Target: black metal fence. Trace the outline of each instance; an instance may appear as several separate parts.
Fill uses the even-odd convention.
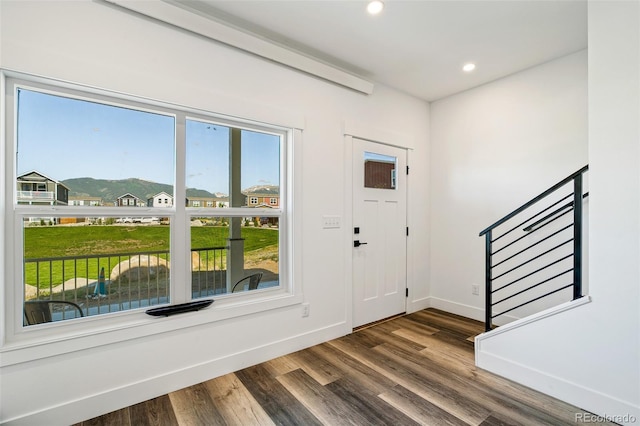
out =
[[[96,315],[168,303],[170,294],[170,251],[152,251],[150,252],[122,253],[66,257],[56,257],[25,259],[24,264],[24,300],[52,300],[72,302],[80,305],[85,316]],[[227,247],[210,247],[191,250],[192,291],[194,299],[226,292],[226,265]]]

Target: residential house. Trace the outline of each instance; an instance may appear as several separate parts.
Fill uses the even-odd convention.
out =
[[[94,207],[103,205],[103,201],[101,197],[79,196],[69,196],[69,205],[76,206],[90,206]]]
[[[17,177],[17,204],[27,204],[32,205],[36,204],[43,205],[67,205],[69,202],[69,188],[59,182],[36,171],[23,174]]]
[[[361,39],[371,43],[344,56],[341,61],[361,60],[358,70],[383,65],[386,69],[366,74],[376,82],[331,67],[332,75],[343,75],[346,81],[336,84],[323,71],[329,65],[288,54],[300,61],[281,66],[276,43],[268,51],[260,50],[267,40],[240,33],[249,44],[236,49],[226,43],[220,22],[164,2],[82,2],[0,2],[0,68],[171,103],[260,122],[286,125],[299,138],[292,153],[291,206],[291,277],[295,290],[269,302],[269,308],[256,312],[241,297],[218,301],[202,311],[155,320],[140,310],[117,317],[123,322],[93,332],[98,321],[70,320],[62,335],[50,335],[56,326],[28,330],[35,343],[6,339],[20,313],[11,302],[20,268],[8,244],[1,248],[4,334],[0,355],[0,424],[72,424],[353,332],[353,250],[363,255],[372,245],[357,249],[350,244],[353,236],[353,200],[364,180],[351,174],[358,161],[352,147],[360,141],[375,141],[403,149],[409,166],[406,219],[411,231],[406,240],[406,312],[433,307],[480,320],[484,315],[484,298],[471,292],[484,278],[483,242],[477,232],[589,162],[589,302],[524,319],[511,328],[496,329],[477,352],[481,367],[600,415],[625,414],[640,418],[640,268],[640,153],[638,144],[640,107],[640,6],[637,1],[387,2],[389,14],[371,20],[351,15],[357,2],[317,2],[300,8],[321,22],[322,3],[340,10],[350,36],[340,36],[340,25],[325,26],[322,37],[306,36],[304,19],[286,25],[286,13],[255,14],[254,19],[274,17],[285,24],[272,32],[299,31],[298,44],[315,42],[347,49]],[[404,85],[414,76],[423,76],[439,90],[427,96]],[[451,67],[435,78],[435,65],[426,73],[417,68],[418,61],[444,58]],[[463,73],[461,52],[467,52],[491,77]],[[557,46],[578,28],[577,43],[566,45],[552,58],[538,55],[548,47]],[[527,29],[528,41],[506,54],[520,28]],[[12,220],[4,220],[0,232],[5,238],[17,235]],[[0,216],[11,218],[13,201],[8,196],[0,206]],[[322,215],[342,219],[331,229],[321,226]],[[519,68],[506,71],[499,65],[518,57]],[[269,8],[295,7],[294,2],[265,2]],[[430,39],[416,36],[418,29],[437,30]],[[408,52],[412,60],[395,61],[392,54]],[[406,41],[388,47],[386,42],[397,35]],[[451,87],[460,79],[470,84],[460,91]],[[309,317],[301,317],[303,301],[311,306]],[[246,314],[233,317],[226,314],[239,306]],[[242,12],[244,2],[225,2]],[[14,159],[5,155],[3,171]],[[520,11],[521,20],[506,12]]]
[[[144,207],[148,204],[144,200],[130,193],[125,194],[120,196],[116,198],[116,206],[125,207]]]
[[[365,159],[364,170],[364,187],[371,188],[394,189],[396,185],[396,166],[395,161],[386,161],[378,159]]]
[[[104,205],[103,201],[101,197],[81,196],[69,196],[69,206],[87,206],[96,207]],[[104,217],[96,218],[83,218],[80,217],[76,218],[61,218],[60,221],[61,224],[88,223],[94,223],[99,221],[103,221],[106,219]]]
[[[254,186],[243,191],[243,195],[246,197],[245,204],[250,207],[265,207],[276,208],[280,206],[279,201],[280,198],[278,186],[268,185],[262,186]]]
[[[201,197],[187,196],[187,207],[202,208],[213,208],[222,207],[218,204],[221,202],[221,199],[209,197]]]
[[[173,207],[173,196],[165,192],[161,192],[147,199],[146,205],[149,207]]]

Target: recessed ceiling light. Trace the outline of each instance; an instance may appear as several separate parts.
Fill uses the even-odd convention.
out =
[[[375,15],[379,13],[383,10],[384,6],[384,5],[383,1],[379,0],[374,0],[369,2],[367,6],[367,10],[370,14]]]
[[[476,67],[477,66],[473,63],[467,63],[462,67],[463,71],[468,72],[469,72],[473,71]]]

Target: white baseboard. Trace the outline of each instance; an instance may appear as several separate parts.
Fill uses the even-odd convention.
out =
[[[591,296],[585,296],[581,298],[563,303],[559,305],[546,309],[542,311],[523,318],[514,318],[506,324],[499,324],[501,327],[492,330],[483,334],[476,336],[476,348],[480,347],[481,341],[509,331],[543,319],[551,316],[560,314],[568,310],[576,308],[591,302]]]
[[[485,318],[485,312],[484,308],[480,308],[434,297],[430,297],[430,307],[438,309],[468,318],[484,322]],[[508,315],[504,315],[499,318],[494,319],[494,324],[501,326],[512,322],[518,320],[519,318]]]
[[[476,336],[475,343],[476,366],[513,381],[576,406],[584,408],[589,411],[578,411],[576,415],[590,416],[591,413],[618,424],[636,424],[640,417],[640,406],[619,399],[596,390],[521,363],[513,359],[506,358],[495,353],[489,352],[486,345],[494,338],[504,338],[499,336],[508,334],[531,324],[582,306],[591,302],[591,297],[585,297],[564,303],[510,323],[506,325]],[[598,420],[591,416],[588,421],[583,417],[576,417],[576,423],[591,423]]]
[[[476,366],[538,391],[579,407],[589,407],[589,412],[623,425],[636,425],[640,417],[640,407],[588,388],[579,385],[566,380],[489,353],[482,352],[476,348]],[[585,412],[579,411],[577,415]]]
[[[420,299],[409,301],[406,308],[408,314],[432,307],[431,301],[431,297],[426,297]]]
[[[343,336],[351,331],[346,327],[346,323],[342,322],[327,327],[262,346],[229,355],[146,379],[74,400],[55,406],[45,407],[29,413],[0,422],[3,425],[23,425],[27,426],[42,425],[52,426],[72,424],[98,416],[196,384],[318,344]]]

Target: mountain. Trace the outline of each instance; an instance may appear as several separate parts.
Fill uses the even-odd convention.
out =
[[[115,202],[117,198],[127,193],[129,193],[143,200],[146,200],[156,194],[163,192],[173,195],[173,186],[134,178],[118,180],[110,180],[86,178],[74,178],[61,181],[62,183],[69,188],[69,196],[81,196],[100,197],[105,202]],[[215,195],[205,190],[189,188],[186,190],[187,196],[200,197],[219,198]]]
[[[255,185],[243,190],[242,189],[242,193],[247,194],[252,194],[273,195],[279,195],[279,186],[273,185]]]

